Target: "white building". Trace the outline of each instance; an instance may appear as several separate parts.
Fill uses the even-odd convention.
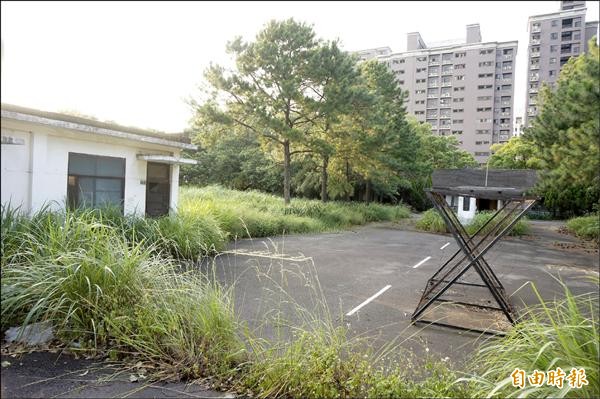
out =
[[[182,149],[197,150],[196,146],[191,144],[180,134],[165,134],[57,113],[47,112],[6,104],[1,104],[1,202],[28,212],[34,212],[47,205],[52,209],[83,205],[96,207],[106,204],[115,204],[122,207],[124,213],[154,216],[165,214],[177,208],[180,164],[194,164],[196,160],[180,158]]]

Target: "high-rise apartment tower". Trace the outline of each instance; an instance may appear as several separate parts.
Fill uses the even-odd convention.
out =
[[[584,1],[566,0],[561,2],[561,10],[554,13],[533,16],[529,17],[528,26],[529,37],[528,56],[527,89],[525,116],[525,124],[528,125],[532,117],[536,116],[538,112],[538,94],[543,81],[553,87],[557,79],[561,68],[571,57],[575,57],[587,50],[588,42],[598,31],[598,21],[585,22],[586,9]]]
[[[463,148],[473,154],[479,164],[484,164],[489,157],[491,144],[507,142],[513,133],[514,79],[517,41],[503,42],[482,42],[479,24],[467,25],[466,40],[459,43],[446,43],[428,47],[418,32],[407,33],[407,52],[393,53],[389,46],[356,52],[362,60],[376,59],[387,64],[395,74],[402,88],[408,92],[407,111],[421,121],[430,123],[434,133],[441,135],[455,135]]]

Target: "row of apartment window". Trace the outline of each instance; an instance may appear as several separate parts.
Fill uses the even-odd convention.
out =
[[[568,41],[581,40],[581,31],[575,30],[576,31],[561,32],[561,41]],[[539,43],[541,39],[541,35],[538,33],[534,33],[531,37],[531,43]],[[550,35],[550,40],[558,40],[558,32],[552,32]]]
[[[565,28],[580,27],[582,22],[581,17],[576,17],[574,18],[566,18],[562,19],[562,20],[561,26],[564,30]],[[539,22],[535,22],[533,23],[532,24],[532,31],[536,30],[541,29],[541,23]],[[552,20],[551,22],[551,26],[553,27],[557,27],[559,23],[559,20]]]

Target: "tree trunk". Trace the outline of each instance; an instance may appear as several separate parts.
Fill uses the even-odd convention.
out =
[[[350,183],[350,167],[349,162],[346,158],[346,175],[347,183]],[[350,191],[347,191],[346,194],[346,201],[350,201]]]
[[[283,144],[284,150],[284,202],[286,206],[290,203],[291,196],[290,195],[290,162],[291,158],[290,149],[290,144],[289,140],[285,140]]]
[[[323,157],[322,171],[321,186],[321,198],[322,202],[327,202],[328,200],[328,173],[327,169],[329,160],[329,156],[325,155]]]
[[[369,203],[370,202],[371,190],[371,184],[370,180],[368,180],[366,181],[365,194],[365,202]]]

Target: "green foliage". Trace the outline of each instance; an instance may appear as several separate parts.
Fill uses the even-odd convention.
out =
[[[567,221],[567,228],[572,232],[578,236],[587,239],[595,240],[597,243],[600,242],[600,218],[598,214],[593,214],[588,216],[580,217],[573,218]]]
[[[541,161],[537,157],[537,147],[530,141],[525,140],[521,137],[516,136],[511,138],[507,143],[501,144],[494,144],[491,148],[492,155],[489,160],[489,167],[500,169],[541,169]]]
[[[416,228],[424,231],[442,233],[446,233],[447,231],[446,225],[442,217],[437,210],[432,208],[424,212],[421,217],[416,223],[415,226]]]
[[[506,337],[484,344],[472,362],[475,375],[465,380],[473,383],[475,397],[573,397],[592,398],[600,396],[600,384],[598,370],[600,370],[600,342],[598,338],[598,293],[577,296],[571,293],[564,283],[561,283],[565,294],[564,299],[544,303],[534,284],[532,287],[540,302],[539,306],[528,308],[518,324],[508,332]],[[559,366],[567,375],[573,367],[585,369],[589,385],[576,389],[571,388],[566,379],[562,389],[544,384],[539,387],[528,385],[523,389],[512,387],[510,374],[517,368],[524,370],[529,374],[535,370],[544,371],[555,370]]]
[[[19,247],[13,247],[2,254],[1,322],[3,330],[9,326],[24,325],[40,321],[49,321],[54,327],[56,336],[65,344],[79,350],[99,354],[115,353],[120,357],[136,355],[164,375],[191,375],[195,377],[216,373],[228,368],[241,347],[236,334],[230,295],[196,272],[186,272],[167,254],[144,241],[129,241],[121,229],[98,217],[98,211],[67,212],[63,214],[44,211],[30,219],[20,218],[21,228],[12,230],[11,235],[20,242]],[[3,222],[10,217],[11,212],[3,210]]]
[[[280,167],[271,156],[262,149],[257,138],[251,134],[233,134],[225,135],[217,141],[203,140],[200,135],[194,139],[201,147],[200,151],[190,153],[185,156],[198,160],[198,165],[182,165],[180,180],[186,184],[203,186],[213,184],[220,184],[229,188],[238,190],[259,189],[266,192],[275,193],[280,193],[282,188]]]
[[[181,189],[180,208],[182,213],[202,217],[213,217],[217,220],[222,231],[231,238],[260,237],[283,234],[315,232],[338,229],[374,221],[397,220],[408,217],[411,213],[404,205],[392,206],[376,204],[327,202],[323,203],[313,200],[295,199],[287,206],[281,203],[281,197],[253,191],[240,192],[215,186],[201,188],[185,187]]]
[[[467,233],[471,235],[473,234],[482,227],[490,220],[494,213],[493,211],[483,211],[481,212],[477,212],[474,217],[465,227]],[[530,230],[528,222],[526,218],[521,218],[512,228],[508,234],[512,236],[519,236],[527,234]],[[493,222],[485,226],[480,234],[485,234],[490,231],[495,222]],[[507,225],[507,223],[502,223],[499,231],[503,230]],[[504,216],[502,214],[496,217],[495,221]]]
[[[444,233],[448,232],[446,225],[442,217],[436,209],[429,209],[428,211],[424,212],[415,225],[416,228],[424,231],[440,233]],[[490,211],[483,211],[481,212],[477,212],[473,218],[468,224],[464,225],[466,232],[470,235],[474,234],[490,220],[494,213]],[[526,218],[521,218],[512,228],[508,235],[517,236],[528,234],[530,228]],[[485,234],[490,231],[494,222],[485,226],[480,234]],[[500,231],[508,225],[505,222],[498,231]],[[496,217],[496,221],[503,216],[500,215]]]
[[[524,140],[530,141],[537,150],[536,157],[540,159],[544,171],[540,189],[546,198],[545,202],[546,206],[565,212],[581,214],[591,210],[593,205],[598,203],[600,196],[600,115],[598,111],[600,104],[600,67],[599,50],[595,39],[591,39],[588,52],[570,60],[563,66],[555,90],[545,86],[540,93],[541,107],[539,114],[532,122],[532,126],[525,131]]]

